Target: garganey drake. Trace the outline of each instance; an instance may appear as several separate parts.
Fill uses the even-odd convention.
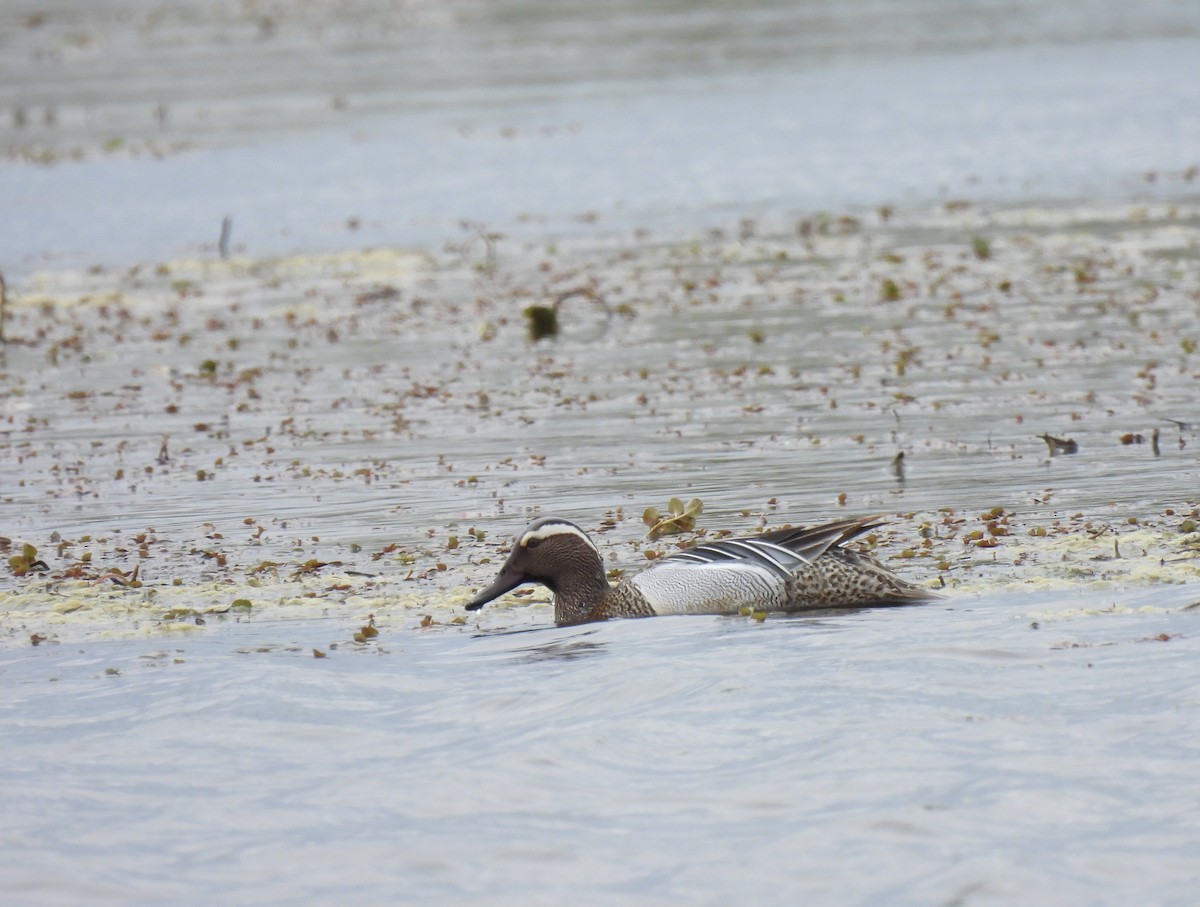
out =
[[[847,541],[883,523],[877,516],[844,519],[814,526],[773,530],[753,536],[706,542],[654,562],[649,568],[610,587],[599,551],[583,528],[558,517],[542,517],[531,522],[516,540],[496,579],[465,606],[473,611],[528,581],[542,584],[554,592],[554,617],[559,626],[610,619],[675,614],[735,614],[746,608],[765,612],[914,604],[939,597],[935,593],[900,579],[867,555],[840,547]]]

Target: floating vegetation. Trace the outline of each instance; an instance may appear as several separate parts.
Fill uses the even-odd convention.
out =
[[[1079,447],[1076,441],[1052,436],[1047,433],[1037,436],[1046,443],[1051,457],[1061,454],[1074,454],[1078,453]]]
[[[8,565],[14,576],[23,577],[30,573],[43,572],[48,572],[50,568],[44,561],[38,558],[36,546],[22,542],[19,553],[13,555],[8,558]],[[8,549],[11,544],[8,539],[3,539],[3,548]]]
[[[526,320],[527,332],[530,340],[537,341],[558,336],[559,330],[559,321],[557,312],[555,308],[541,305],[529,305],[522,311]]]
[[[142,582],[137,578],[140,571],[140,564],[134,566],[133,570],[127,572],[115,567],[110,567],[90,580],[93,585],[109,581],[116,585],[134,589],[141,588]]]
[[[611,318],[612,310],[603,297],[592,286],[579,286],[560,292],[551,306],[534,304],[525,307],[522,312],[526,320],[527,334],[530,340],[535,341],[555,337],[559,334],[561,323],[559,314],[565,302],[574,298],[582,298],[592,302],[601,308],[607,318]]]
[[[873,552],[954,589],[985,582],[1095,581],[1134,576],[1170,583],[1194,578],[1194,525],[1195,359],[1188,347],[1200,278],[1179,261],[1200,243],[1200,214],[1187,207],[1139,212],[1134,241],[1120,236],[1128,212],[962,211],[848,221],[823,214],[803,229],[757,221],[678,241],[648,235],[622,246],[588,237],[548,245],[511,240],[480,270],[487,242],[436,257],[391,249],[265,260],[220,259],[211,244],[197,260],[30,275],[8,298],[0,415],[0,501],[8,535],[29,538],[3,549],[0,608],[13,639],[62,634],[66,620],[138,621],[150,633],[198,622],[279,614],[338,617],[392,608],[452,628],[461,594],[503,559],[509,531],[491,532],[516,510],[604,509],[614,575],[692,543],[775,521],[807,522],[843,513],[895,510],[903,515],[868,541]],[[1029,426],[1042,418],[1071,421],[1071,438],[1038,435],[1053,453],[1104,450],[1069,494],[1047,487],[1047,459],[1031,454]],[[1003,277],[961,246],[926,245],[928,235],[963,236],[1005,233]],[[522,339],[530,304],[551,310],[571,344],[492,343],[475,335]],[[705,523],[732,517],[724,527],[697,529],[698,501],[623,513],[616,504],[653,499],[674,487],[703,495]],[[1150,413],[1168,413],[1165,444],[1143,425]],[[129,525],[131,514],[153,513],[157,528]],[[863,269],[863,248],[886,250]],[[54,625],[30,623],[30,614],[52,614]]]
[[[662,514],[655,507],[647,507],[643,514],[643,521],[649,528],[647,535],[651,540],[662,536],[695,531],[696,518],[703,510],[703,502],[698,498],[693,498],[685,504],[681,499],[674,497],[668,501],[666,514]]]
[[[354,633],[353,640],[357,643],[363,644],[379,636],[379,631],[376,626],[374,614],[370,614],[365,625],[362,626]]]

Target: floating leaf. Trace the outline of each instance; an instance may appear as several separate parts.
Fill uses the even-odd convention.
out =
[[[1078,453],[1078,444],[1072,439],[1057,438],[1046,433],[1039,436],[1047,445],[1049,450],[1050,456],[1055,456],[1059,454],[1073,454]]]
[[[694,531],[697,517],[704,509],[701,499],[693,498],[685,505],[679,498],[673,497],[667,502],[668,513],[663,515],[654,507],[647,508],[643,515],[643,521],[649,528],[648,537],[655,538],[665,535]]]
[[[21,554],[8,557],[8,563],[11,570],[18,577],[24,576],[31,572],[37,571],[44,572],[49,570],[49,566],[37,557],[37,548],[29,543],[23,543],[21,550]]]

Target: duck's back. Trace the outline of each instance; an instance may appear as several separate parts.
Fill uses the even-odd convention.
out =
[[[757,536],[709,542],[664,559],[614,590],[624,596],[641,598],[658,614],[733,614],[745,609],[777,611],[917,603],[935,597],[931,592],[903,581],[867,555],[841,548],[841,544],[880,524],[875,517],[845,519],[817,526],[775,530]]]

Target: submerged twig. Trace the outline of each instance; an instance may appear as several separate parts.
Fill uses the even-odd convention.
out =
[[[506,237],[503,233],[488,230],[485,224],[468,221],[463,221],[460,226],[465,230],[470,231],[473,235],[462,244],[460,251],[465,258],[476,238],[483,242],[485,253],[485,261],[477,266],[480,271],[489,276],[494,275],[498,264],[498,256],[496,246],[498,241]]]
[[[523,311],[527,321],[527,329],[530,339],[535,341],[557,336],[560,328],[558,313],[564,302],[574,297],[582,297],[599,305],[604,312],[607,320],[603,330],[607,330],[607,322],[611,321],[613,312],[603,296],[590,286],[580,286],[563,291],[556,296],[551,306],[533,305],[526,307]]]
[[[108,581],[120,586],[132,588],[140,588],[142,584],[139,580],[140,564],[137,564],[131,573],[126,573],[114,567],[92,579],[88,585],[96,586]]]

